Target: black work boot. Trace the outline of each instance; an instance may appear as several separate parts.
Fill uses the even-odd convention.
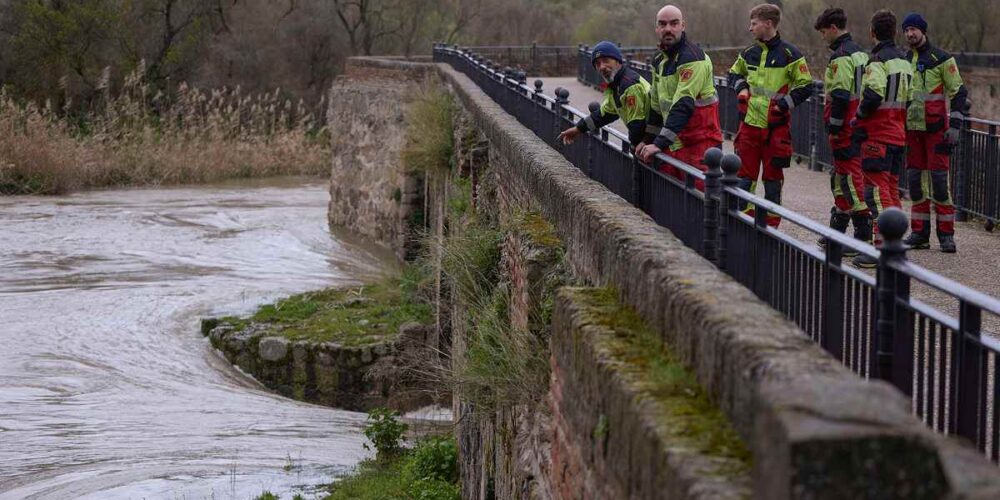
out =
[[[868,269],[877,267],[878,263],[878,259],[864,254],[860,254],[852,259],[852,262],[856,267]]]
[[[838,212],[834,206],[831,211],[829,226],[833,229],[843,233],[845,232],[851,220],[851,215],[848,213]],[[818,246],[824,249],[826,249],[828,242],[826,237],[822,237],[817,240]]]
[[[930,249],[929,239],[928,237],[915,232],[911,232],[903,241],[903,243],[912,249]]]
[[[940,251],[946,253],[956,253],[957,250],[953,235],[939,235],[938,237],[940,245]]]

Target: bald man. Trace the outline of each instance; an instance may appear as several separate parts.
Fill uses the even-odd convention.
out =
[[[640,159],[648,163],[655,154],[662,151],[668,155],[704,171],[708,168],[701,163],[704,153],[709,147],[720,147],[723,139],[718,116],[718,99],[713,81],[713,66],[710,58],[697,44],[689,40],[685,32],[686,24],[680,9],[668,4],[657,12],[655,30],[658,36],[660,53],[654,58],[650,96],[650,109],[644,143],[637,150]],[[683,179],[682,174],[672,167],[666,165],[660,169],[667,174]],[[703,183],[697,182],[698,189],[703,189]]]

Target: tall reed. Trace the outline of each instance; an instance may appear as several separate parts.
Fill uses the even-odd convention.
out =
[[[74,111],[68,98],[59,110],[49,101],[43,104],[23,102],[0,90],[0,194],[60,194],[77,189],[118,186],[199,183],[229,178],[280,175],[319,175],[328,172],[329,132],[325,122],[325,96],[315,108],[283,98],[280,90],[253,94],[243,92],[240,87],[197,90],[182,83],[168,93],[156,92],[142,77],[145,69],[141,66],[125,77],[119,91],[112,94],[109,70],[103,73],[97,86],[98,93],[85,112]]]

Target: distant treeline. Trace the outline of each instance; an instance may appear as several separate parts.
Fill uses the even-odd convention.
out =
[[[315,103],[340,69],[345,58],[357,54],[427,54],[433,40],[472,45],[523,44],[576,44],[608,39],[624,44],[653,45],[653,17],[660,4],[643,0],[311,0],[0,0],[0,77],[7,94],[40,102],[52,99],[55,109],[82,107],[144,63],[145,81],[156,89],[172,92],[182,80],[197,88],[241,87],[248,92],[274,88]],[[851,28],[864,39],[870,14],[878,8],[890,7],[901,16],[911,10],[922,11],[930,23],[929,34],[934,42],[955,51],[1000,51],[1000,29],[1000,11],[995,0],[951,0],[944,9],[938,0],[788,0],[776,1],[786,11],[780,29],[784,37],[803,47],[823,45],[811,27],[817,14],[832,3],[847,9]],[[747,10],[759,0],[682,0],[675,3],[685,11],[690,35],[700,42],[718,45],[748,44]]]

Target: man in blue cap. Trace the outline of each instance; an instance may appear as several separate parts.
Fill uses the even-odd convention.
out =
[[[932,200],[937,221],[936,231],[941,251],[947,253],[957,252],[954,237],[955,208],[950,197],[948,177],[951,151],[959,142],[959,134],[968,111],[967,93],[954,58],[949,53],[931,44],[926,35],[928,28],[927,22],[918,13],[912,13],[903,18],[902,27],[911,50],[909,57],[913,73],[906,123],[907,161],[907,179],[913,203],[911,207],[911,233],[904,242],[914,249],[929,249]]]
[[[558,138],[565,144],[571,144],[580,134],[598,129],[620,118],[626,123],[630,143],[634,147],[641,142],[645,134],[646,122],[650,107],[649,100],[650,84],[636,72],[625,64],[620,50],[613,42],[603,41],[595,45],[592,51],[592,63],[604,81],[604,98],[598,110],[579,120],[576,125],[561,132]]]

